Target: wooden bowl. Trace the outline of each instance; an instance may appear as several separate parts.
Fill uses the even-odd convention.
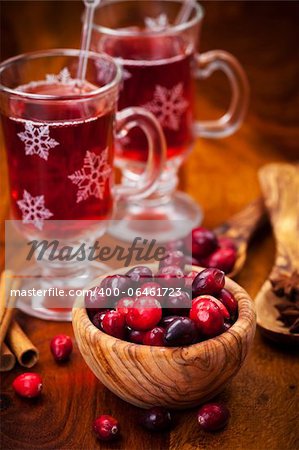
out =
[[[158,347],[138,345],[114,338],[98,330],[91,322],[84,307],[84,297],[79,297],[73,310],[73,326],[75,335],[80,351],[88,366],[99,380],[110,390],[125,401],[142,408],[160,405],[176,409],[182,409],[194,406],[208,400],[221,391],[225,386],[237,373],[245,360],[254,337],[256,323],[254,305],[248,294],[237,284],[226,277],[226,286],[236,297],[239,307],[239,316],[234,325],[220,336],[186,347]],[[89,289],[100,284],[101,277],[93,282]],[[120,274],[127,271],[127,269],[113,272]],[[199,271],[203,269],[193,266],[192,270]],[[156,270],[156,265],[149,265],[152,269]]]

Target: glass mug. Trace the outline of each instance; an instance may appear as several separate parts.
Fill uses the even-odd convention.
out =
[[[147,198],[137,202],[126,202],[119,211],[119,217],[136,217],[169,220],[172,225],[171,235],[175,238],[179,236],[181,221],[187,221],[191,228],[199,224],[202,216],[200,210],[190,197],[180,192],[175,192],[178,182],[177,171],[191,149],[196,137],[220,138],[233,134],[242,124],[248,103],[248,85],[246,75],[237,60],[230,54],[221,50],[215,50],[201,54],[197,53],[198,38],[204,15],[202,7],[196,2],[192,2],[188,19],[177,25],[176,21],[186,2],[181,0],[119,0],[107,1],[103,0],[96,11],[92,36],[91,47],[94,51],[103,52],[113,57],[123,67],[123,81],[118,105],[120,109],[130,106],[141,106],[154,114],[162,126],[167,141],[167,162],[154,193]],[[217,70],[224,71],[229,81],[233,93],[228,111],[218,120],[201,122],[195,121],[195,80],[208,77]],[[117,142],[116,155],[116,163],[122,170],[125,185],[135,185],[135,174],[147,159],[147,144],[144,136],[140,130],[132,130],[126,138]],[[117,229],[111,233],[118,233]]]
[[[87,53],[87,70],[86,81],[76,79],[80,50],[58,49],[30,53],[12,58],[0,64],[0,110],[8,163],[12,215],[20,232],[27,238],[33,239],[60,238],[61,248],[67,243],[76,248],[83,240],[90,242],[104,233],[116,203],[123,198],[140,198],[148,194],[161,172],[165,156],[165,139],[157,119],[149,112],[140,108],[128,108],[116,113],[117,100],[121,81],[121,71],[111,57],[91,52]],[[125,136],[132,127],[140,127],[147,137],[150,151],[148,161],[134,188],[121,185],[115,186],[113,179],[114,145],[114,128],[117,135]],[[73,286],[75,278],[82,285],[82,277],[86,281],[88,270],[87,264],[44,262],[32,269],[36,276],[44,275],[51,282],[51,277],[61,277],[61,285],[65,289]],[[69,311],[63,312],[45,308],[46,299],[38,299],[39,308],[33,308],[28,298],[19,300],[18,306],[26,312],[39,317],[62,320],[69,318]],[[46,283],[41,277],[40,283]],[[34,285],[39,283],[36,278]]]

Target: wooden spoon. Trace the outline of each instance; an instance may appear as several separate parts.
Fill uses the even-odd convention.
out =
[[[278,274],[289,275],[299,271],[299,171],[298,166],[287,164],[271,164],[262,168],[259,173],[260,181],[266,205],[270,216],[276,243],[276,258],[275,263],[269,278]],[[268,279],[262,287],[255,300],[257,313],[257,322],[263,333],[273,340],[279,342],[299,344],[299,333],[293,334],[289,332],[287,327],[278,319],[279,315],[276,305],[281,304],[283,300],[276,296],[273,291],[271,283]]]
[[[234,268],[227,276],[231,278],[235,276],[240,272],[244,265],[246,258],[248,245],[251,238],[257,229],[263,225],[267,221],[266,211],[263,200],[259,198],[248,205],[240,212],[236,214],[214,230],[218,237],[228,237],[233,241],[237,249],[237,259]]]

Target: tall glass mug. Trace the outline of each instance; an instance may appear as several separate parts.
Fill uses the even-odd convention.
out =
[[[150,112],[137,108],[131,107],[115,113],[121,81],[121,71],[111,57],[91,52],[87,53],[87,73],[85,82],[76,79],[80,50],[59,49],[19,55],[0,64],[0,109],[8,162],[12,216],[19,231],[28,239],[58,239],[60,248],[64,248],[66,243],[76,249],[85,241],[91,242],[104,233],[117,201],[123,198],[138,198],[148,194],[161,172],[165,154],[165,142],[162,130],[157,120]],[[140,175],[133,189],[124,185],[115,186],[113,176],[114,148],[114,130],[124,138],[131,127],[139,127],[147,137],[149,152],[144,172]],[[85,285],[89,269],[87,263],[52,261],[46,259],[37,263],[30,273],[37,277],[32,284],[34,288],[51,286],[53,280],[65,289]],[[35,299],[26,297],[17,304],[22,310],[39,317],[62,320],[69,318],[69,312],[46,308],[48,298]]]
[[[188,18],[184,23],[175,24],[183,5],[183,0],[103,0],[95,13],[91,49],[111,55],[123,67],[123,78],[118,107],[141,106],[154,114],[163,128],[167,144],[167,162],[154,192],[145,200],[123,203],[118,211],[119,217],[127,217],[169,220],[171,224],[169,232],[175,239],[180,232],[179,228],[182,220],[188,222],[191,228],[199,223],[202,217],[200,210],[190,197],[176,190],[178,180],[177,171],[191,149],[195,138],[200,136],[214,138],[219,138],[231,135],[238,129],[243,121],[248,102],[248,87],[246,75],[237,60],[230,54],[221,50],[216,50],[198,54],[197,49],[199,34],[204,15],[202,7],[194,1]],[[195,80],[208,77],[216,70],[224,71],[229,81],[232,92],[230,105],[226,114],[216,121],[195,122]],[[133,130],[125,138],[118,142],[116,150],[116,164],[122,169],[124,185],[133,186],[136,182],[136,175],[147,159],[148,147],[144,134],[139,130]],[[118,233],[118,229],[112,229],[112,233]]]

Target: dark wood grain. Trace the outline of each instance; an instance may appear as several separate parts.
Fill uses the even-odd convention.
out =
[[[176,425],[171,433],[152,435],[141,429],[138,423],[139,410],[118,399],[101,385],[87,368],[76,346],[71,362],[60,367],[54,363],[49,350],[49,339],[62,331],[72,335],[71,324],[48,323],[20,314],[21,324],[40,351],[41,357],[36,369],[43,376],[45,388],[43,398],[36,402],[27,402],[15,397],[11,387],[12,379],[23,370],[19,368],[1,377],[1,393],[9,397],[2,403],[9,407],[1,412],[2,449],[40,449],[87,450],[115,448],[125,450],[191,450],[200,449],[293,450],[299,448],[298,421],[299,366],[297,353],[287,348],[281,348],[266,341],[257,333],[252,351],[245,365],[231,385],[219,398],[227,402],[232,414],[232,419],[227,430],[213,435],[200,432],[196,422],[196,410],[175,413]],[[181,171],[181,188],[193,196],[204,208],[206,226],[216,227],[260,195],[257,172],[263,164],[274,161],[294,161],[298,159],[299,126],[299,26],[299,2],[278,1],[260,2],[243,1],[235,2],[204,2],[206,17],[201,40],[201,50],[222,48],[233,53],[240,60],[248,74],[251,87],[251,106],[245,125],[232,137],[217,141],[202,139],[197,141],[195,148]],[[57,46],[78,46],[80,17],[83,8],[80,1],[10,1],[1,1],[1,59],[12,56],[20,52]],[[259,235],[251,245],[246,265],[236,281],[254,297],[270,272],[275,256],[274,242],[268,229]],[[228,101],[227,85],[222,75],[216,74],[213,78],[198,85],[199,96],[197,104],[200,118],[212,118],[221,114]],[[112,445],[97,443],[91,431],[91,423],[95,416],[102,413],[111,413],[118,417],[122,426],[122,440]],[[3,144],[0,162],[1,199],[0,204],[1,229],[3,232],[3,218],[8,217],[8,203]],[[2,246],[0,257],[3,266],[4,255]]]

